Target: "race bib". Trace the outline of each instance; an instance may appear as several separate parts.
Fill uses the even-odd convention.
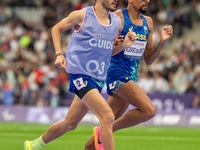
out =
[[[82,78],[77,78],[79,79],[73,80],[73,82],[77,90],[79,90],[85,86],[85,85]]]
[[[141,59],[142,56],[144,52],[146,47],[146,43],[148,42],[144,41],[146,42],[142,41],[135,41],[130,47],[124,50],[124,55],[133,56],[135,57],[133,58]]]
[[[116,84],[116,81],[114,82],[110,84],[109,83],[109,88],[112,89],[114,89]]]

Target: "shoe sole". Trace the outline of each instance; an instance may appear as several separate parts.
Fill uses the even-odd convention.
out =
[[[96,132],[96,128],[97,128],[96,126],[93,130],[94,134],[95,144],[95,149],[98,150],[98,143],[97,145],[98,140],[97,142],[98,138]]]
[[[24,143],[24,150],[26,150],[26,144],[28,141],[27,139]]]

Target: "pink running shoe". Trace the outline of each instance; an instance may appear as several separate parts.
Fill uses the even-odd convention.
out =
[[[96,150],[104,150],[103,144],[101,140],[101,126],[97,127],[96,127],[93,129],[95,141],[95,146]]]

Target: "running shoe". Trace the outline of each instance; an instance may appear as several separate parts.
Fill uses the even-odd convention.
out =
[[[95,141],[95,146],[96,150],[104,150],[103,144],[101,140],[101,126],[97,127],[96,127],[93,129]]]
[[[33,141],[28,141],[28,140],[24,142],[24,150],[31,150],[31,143],[32,145]]]

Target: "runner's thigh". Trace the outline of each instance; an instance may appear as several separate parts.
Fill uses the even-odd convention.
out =
[[[108,99],[107,102],[112,110],[115,116],[115,120],[122,116],[126,110],[129,104],[130,103],[128,103],[123,99],[119,97],[119,96],[115,94],[111,94]]]
[[[98,117],[101,122],[101,118],[108,117],[108,115],[113,115],[113,113],[111,109],[106,101],[102,96],[97,89],[93,89],[91,90],[84,96],[82,100],[85,105]]]
[[[75,96],[75,97],[71,105],[67,115],[65,119],[65,120],[78,124],[86,114],[89,110],[78,96]]]
[[[117,95],[127,102],[128,103],[142,110],[145,110],[150,107],[154,107],[153,103],[151,101],[144,91],[133,81],[131,79],[129,82],[125,83],[117,90],[116,95]]]

